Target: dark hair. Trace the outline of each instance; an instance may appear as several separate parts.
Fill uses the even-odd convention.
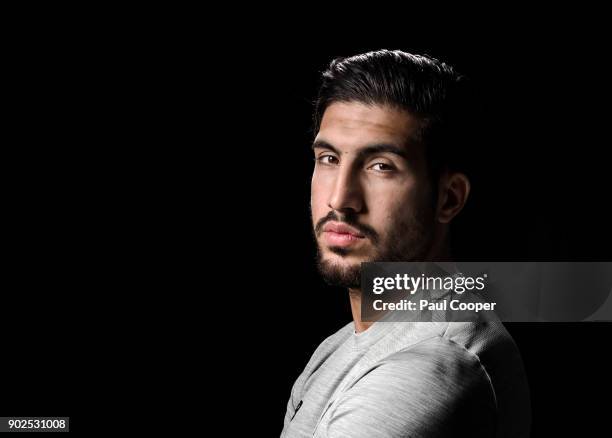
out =
[[[315,134],[319,129],[324,110],[333,102],[349,102],[353,101],[369,104],[386,105],[407,111],[419,119],[420,128],[415,139],[425,145],[429,177],[435,187],[442,170],[447,169],[465,172],[465,147],[469,145],[471,140],[470,127],[473,123],[472,101],[467,79],[455,71],[453,67],[429,56],[415,55],[398,50],[380,50],[345,58],[334,59],[323,73],[318,97],[315,103],[314,122]]]

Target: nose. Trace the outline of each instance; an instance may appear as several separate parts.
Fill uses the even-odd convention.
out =
[[[346,213],[360,213],[364,206],[362,189],[357,173],[349,166],[344,166],[344,168],[340,168],[336,175],[332,191],[327,205],[334,210]]]

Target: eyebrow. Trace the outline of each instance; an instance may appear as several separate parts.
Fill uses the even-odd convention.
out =
[[[409,155],[405,149],[389,143],[378,143],[374,144],[371,144],[358,149],[357,155],[358,159],[362,159],[368,156],[381,153],[392,153],[408,161],[409,161]],[[339,150],[331,144],[323,140],[316,140],[312,145],[313,150],[318,148],[330,150],[338,155],[342,155]]]

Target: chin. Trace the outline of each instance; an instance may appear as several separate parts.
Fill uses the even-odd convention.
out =
[[[337,251],[335,250],[326,249],[323,259],[327,262],[339,266],[349,268],[360,267],[362,262],[366,262],[372,259],[362,254],[355,254],[354,252],[342,253],[344,248],[339,248]]]
[[[318,269],[324,280],[329,285],[355,289],[360,287],[361,269],[361,265],[359,260],[349,260],[353,257],[342,256],[337,254],[326,252],[325,255],[321,255],[318,261]]]

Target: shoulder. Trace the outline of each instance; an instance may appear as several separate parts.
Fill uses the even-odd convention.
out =
[[[431,402],[455,403],[466,394],[473,394],[475,390],[482,396],[484,401],[495,408],[495,394],[487,371],[481,362],[478,356],[462,345],[444,336],[435,336],[422,341],[408,348],[401,350],[382,361],[375,371],[372,377],[388,379],[392,381],[400,382],[403,387],[414,389],[423,388],[432,397],[441,397]]]
[[[353,331],[353,323],[350,322],[331,335],[326,338],[321,342],[313,353],[294,385],[294,390],[302,386],[309,377],[318,370],[321,365],[345,342],[349,339]]]
[[[316,349],[312,355],[309,364],[316,362],[323,361],[333,353],[337,348],[351,337],[354,329],[354,325],[352,321],[345,325],[337,331],[323,340]]]
[[[513,351],[516,347],[512,338],[502,323],[498,320],[480,320],[473,322],[449,322],[447,327],[442,336],[447,339],[465,348],[478,356],[490,350],[495,349],[504,348]]]
[[[473,436],[486,436],[494,433],[496,425],[496,404],[494,392],[487,374],[477,357],[459,345],[441,336],[435,336],[391,355],[374,366],[349,388],[335,404],[324,427],[328,432],[357,427],[364,432],[364,436],[375,436],[375,432],[383,430],[387,436],[460,436],[464,433]]]

